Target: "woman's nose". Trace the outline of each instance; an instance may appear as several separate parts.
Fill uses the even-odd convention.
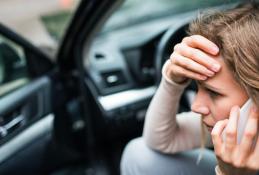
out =
[[[198,94],[197,94],[192,104],[191,109],[194,112],[204,115],[208,115],[209,113],[210,112],[208,107],[205,102],[206,102],[206,99],[200,98],[202,97]]]
[[[191,108],[192,111],[203,115],[208,115],[209,113],[209,108],[205,106],[200,106],[192,105]]]

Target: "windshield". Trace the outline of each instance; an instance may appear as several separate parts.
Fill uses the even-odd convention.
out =
[[[140,23],[146,21],[175,14],[192,10],[214,6],[218,5],[222,5],[228,3],[238,2],[238,0],[189,0],[191,1],[183,0],[148,0],[144,1],[138,0],[127,0],[112,16],[105,25],[102,32],[105,32],[121,28]]]
[[[0,22],[6,26],[12,29],[12,30],[31,42],[33,44],[49,54],[51,53],[54,55],[69,23],[74,12],[80,0],[0,0]]]

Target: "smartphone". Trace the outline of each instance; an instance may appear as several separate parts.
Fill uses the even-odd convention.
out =
[[[252,99],[248,99],[245,104],[241,107],[240,111],[239,118],[237,126],[237,144],[240,144],[244,133],[247,121],[249,116],[250,108],[251,108],[253,104]],[[223,140],[225,140],[225,131],[226,127],[223,132]]]

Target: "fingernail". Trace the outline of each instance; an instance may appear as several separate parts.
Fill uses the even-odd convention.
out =
[[[218,72],[220,69],[220,65],[218,64],[213,64],[211,68],[212,68],[213,71]]]
[[[208,70],[207,73],[208,76],[211,77],[215,75],[215,73],[211,71]]]
[[[254,106],[256,105],[253,105],[251,110],[253,111],[251,112],[258,113],[259,111],[258,107]]]
[[[231,110],[234,112],[239,110],[240,109],[239,106],[235,105],[237,106],[233,106]]]
[[[215,46],[215,47],[212,48],[214,54],[217,54],[219,52],[219,48]]]
[[[205,76],[201,76],[199,77],[203,80],[206,80],[208,78]]]

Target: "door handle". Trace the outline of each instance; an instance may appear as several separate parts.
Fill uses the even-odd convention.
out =
[[[8,134],[11,130],[23,123],[23,122],[25,118],[22,114],[20,114],[9,122],[1,126],[0,127],[0,137],[2,138]]]

